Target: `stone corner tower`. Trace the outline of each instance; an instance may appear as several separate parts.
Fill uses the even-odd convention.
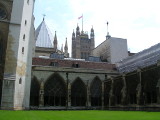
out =
[[[0,3],[0,12],[1,10],[0,19],[0,38],[3,42],[2,43],[3,48],[0,47],[1,56],[0,56],[2,64],[1,63],[0,78],[1,83],[0,85],[2,89],[0,91],[1,95],[1,108],[4,109],[28,109],[29,107],[30,88],[31,78],[32,55],[32,51],[34,40],[34,18],[33,14],[34,2],[36,0],[1,0]]]

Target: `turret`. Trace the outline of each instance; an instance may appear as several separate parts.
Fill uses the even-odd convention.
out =
[[[67,38],[66,39],[65,48],[64,46],[65,53],[68,53],[68,49]]]
[[[61,47],[61,51],[63,54],[63,43]]]
[[[75,40],[75,34],[74,29],[72,35],[72,40]]]
[[[94,35],[95,37],[94,32],[93,26],[92,26],[90,35],[91,43],[91,49],[92,51],[95,47],[95,40]]]
[[[90,38],[94,38],[94,30],[92,25],[90,36]]]
[[[57,50],[57,43],[58,45],[57,39],[56,32],[55,30],[54,43],[53,41],[54,47],[54,49]]]
[[[68,50],[67,37],[66,39],[66,43],[65,44],[64,51],[65,57],[67,57],[68,59],[69,55]]]
[[[77,23],[76,34],[76,36],[79,36],[80,34],[80,29]]]

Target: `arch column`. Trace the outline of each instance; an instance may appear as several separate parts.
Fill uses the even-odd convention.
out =
[[[39,98],[39,106],[42,107],[44,106],[44,82],[42,81],[40,85]]]
[[[101,98],[102,102],[102,111],[104,108],[104,81],[102,81],[102,94]]]
[[[87,100],[86,105],[89,109],[91,106],[91,99],[90,86],[89,81],[87,81],[87,86],[86,84],[87,92]]]
[[[139,82],[136,89],[137,91],[137,96],[136,94],[137,98],[137,104],[140,105],[142,104],[142,83],[141,70],[139,68],[137,71]]]
[[[159,79],[156,87],[157,87],[158,91],[157,89],[157,103],[160,104],[160,79]]]
[[[127,88],[125,75],[122,75],[123,85],[123,87],[121,91],[122,96],[121,103],[122,105],[126,105],[127,103]]]
[[[67,93],[68,91],[67,98],[67,106],[70,107],[71,107],[71,83],[68,83],[68,88],[67,86],[68,90]]]
[[[114,106],[115,104],[115,98],[113,90],[114,92],[114,81],[112,77],[111,79],[111,83],[112,81],[111,85],[111,89],[109,93],[109,106]]]
[[[67,85],[67,102],[66,100],[67,110],[69,106],[70,108],[71,106],[71,83],[69,81],[68,77],[69,73],[67,71],[66,75]]]

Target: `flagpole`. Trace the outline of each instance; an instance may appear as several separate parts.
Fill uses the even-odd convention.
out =
[[[82,15],[82,34],[83,32],[83,13]]]

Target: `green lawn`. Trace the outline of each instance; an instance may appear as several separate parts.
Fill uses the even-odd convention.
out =
[[[1,110],[0,113],[0,120],[160,120],[160,112],[146,112],[128,111],[90,111],[92,110],[88,111],[5,111]]]

